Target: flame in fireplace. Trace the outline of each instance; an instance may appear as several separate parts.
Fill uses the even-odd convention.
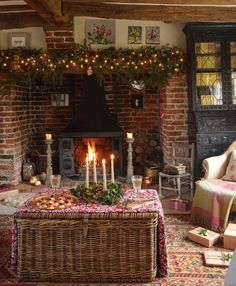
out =
[[[94,158],[96,149],[95,146],[95,141],[91,141],[87,143],[88,149],[88,155],[89,161],[92,161]]]

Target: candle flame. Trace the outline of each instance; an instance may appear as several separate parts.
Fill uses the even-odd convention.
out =
[[[111,154],[111,160],[114,160],[114,154]]]
[[[96,142],[92,141],[87,143],[88,149],[88,155],[89,161],[92,161],[95,155],[95,143]]]
[[[104,165],[105,165],[106,160],[104,158],[102,161],[103,166]]]

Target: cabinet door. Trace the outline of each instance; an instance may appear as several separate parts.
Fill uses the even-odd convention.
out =
[[[194,42],[195,54],[195,79],[194,77],[195,85],[195,104],[198,108],[202,109],[206,109],[214,107],[222,107],[224,103],[223,98],[223,94],[222,87],[223,83],[222,72],[222,58],[221,43],[216,41],[209,42]]]
[[[229,103],[232,108],[236,108],[236,40],[230,42],[230,55],[231,73],[231,92],[229,98]]]

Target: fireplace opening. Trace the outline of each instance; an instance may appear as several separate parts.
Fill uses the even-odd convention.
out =
[[[107,172],[108,176],[110,176],[111,156],[112,154],[114,157],[114,168],[116,176],[121,176],[123,172],[122,136],[121,136],[93,137],[84,137],[62,138],[59,139],[60,163],[60,173],[64,176],[75,178],[81,180],[85,180],[86,168],[86,157],[90,158],[89,159],[89,165],[91,169],[90,176],[91,182],[93,178],[92,176],[93,172],[92,172],[94,164],[94,154],[96,158],[96,162],[97,176],[99,181],[102,180],[102,161],[104,158],[106,162]],[[111,135],[110,133],[107,135]]]

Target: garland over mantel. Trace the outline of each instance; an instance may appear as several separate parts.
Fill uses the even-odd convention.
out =
[[[46,51],[40,50],[29,50],[17,48],[1,51],[0,64],[0,73],[6,75],[7,80],[1,80],[0,84],[2,88],[8,85],[13,85],[20,81],[26,81],[32,86],[36,85],[40,82],[47,86],[58,85],[62,84],[63,73],[85,73],[88,66],[91,66],[101,81],[104,77],[113,75],[124,82],[130,82],[134,80],[140,80],[144,81],[146,86],[164,86],[168,83],[168,79],[174,74],[182,72],[184,67],[184,53],[182,49],[176,47],[164,46],[157,48],[152,46],[148,46],[135,49],[117,49],[111,48],[93,51],[89,46],[75,45],[69,49],[63,50],[50,50]]]

